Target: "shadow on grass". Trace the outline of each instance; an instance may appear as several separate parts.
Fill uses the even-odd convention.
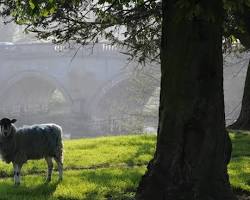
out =
[[[250,145],[250,134],[244,133],[237,131],[238,132],[233,132],[233,134],[231,134],[231,136],[233,147],[232,158],[241,157],[245,156],[246,157],[250,157],[250,151],[249,153]]]
[[[143,157],[143,156],[147,156],[151,157],[153,154],[155,148],[154,144],[150,143],[146,143],[138,145],[138,147],[135,153],[131,154],[131,155],[128,159],[124,161],[128,166],[141,165],[145,165],[150,161],[147,159],[139,159]]]
[[[19,198],[26,199],[38,199],[41,197],[47,199],[53,194],[56,189],[58,184],[59,184],[59,181],[56,182],[39,184],[36,186],[24,185],[16,186],[12,183],[6,183],[4,182],[0,183],[0,192],[1,196],[0,198],[1,200],[6,198],[7,199],[15,199],[21,197]]]
[[[85,194],[85,199],[91,200],[100,199],[125,200],[130,200],[134,199],[134,195],[139,181],[142,174],[142,172],[139,168],[137,169],[132,169],[126,168],[128,169],[115,169],[95,170],[91,170],[85,171],[81,173],[80,177],[84,182],[88,182],[94,184],[95,186]]]
[[[232,188],[234,193],[237,195],[242,196],[242,195],[249,196],[250,196],[250,191],[247,191],[242,189],[238,187],[234,187]]]
[[[10,171],[9,173],[1,169],[0,172],[0,178],[4,178],[9,177],[12,175]]]

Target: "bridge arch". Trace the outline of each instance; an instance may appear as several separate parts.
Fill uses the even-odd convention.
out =
[[[5,80],[4,84],[2,84],[1,88],[0,99],[3,98],[4,98],[4,94],[12,87],[14,86],[19,82],[23,80],[31,78],[39,80],[47,83],[56,88],[61,92],[68,103],[72,104],[72,98],[70,94],[65,88],[57,79],[56,77],[52,77],[51,75],[47,74],[44,72],[36,70],[28,70],[24,71],[18,72],[14,74],[6,80]]]
[[[136,80],[141,75],[136,75],[132,73],[121,73],[113,79],[107,82],[104,86],[100,88],[89,102],[90,107],[92,108],[91,113],[93,113],[93,121],[95,122],[95,126],[101,126],[100,130],[111,133],[139,132],[143,130],[144,122],[149,120],[149,112],[146,113],[145,107],[153,93],[156,89],[155,85],[150,83],[145,86],[145,90],[137,91],[140,90],[140,85],[134,85]]]
[[[87,101],[87,105],[88,105],[91,111],[95,110],[100,102],[101,102],[104,96],[116,86],[117,86],[123,82],[129,80],[132,74],[133,73],[120,73],[116,75],[108,81],[98,89],[97,90],[94,95],[90,97]]]
[[[95,109],[97,106],[103,99],[108,93],[123,83],[132,81],[132,79],[140,79],[140,77],[144,76],[144,78],[146,78],[148,82],[146,86],[147,91],[145,91],[146,97],[145,95],[146,101],[147,101],[153,93],[159,86],[159,82],[153,77],[147,77],[147,75],[138,73],[128,72],[122,72],[116,75],[104,84],[96,91],[94,95],[89,98],[87,102],[89,108],[90,107],[91,109]]]
[[[8,79],[1,83],[2,87],[0,98],[0,114],[12,117],[16,117],[22,120],[18,120],[18,125],[24,124],[28,124],[32,123],[41,122],[41,123],[50,121],[55,122],[65,121],[67,117],[71,112],[73,102],[69,93],[59,81],[54,77],[50,76],[43,72],[37,71],[23,71],[19,73],[16,73]]]

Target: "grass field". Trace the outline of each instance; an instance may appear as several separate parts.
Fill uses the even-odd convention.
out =
[[[5,164],[0,161],[0,200],[78,200],[82,199],[93,200],[109,199],[126,200],[133,199],[134,193],[141,176],[144,174],[148,162],[152,157],[155,146],[155,136],[151,135],[130,135],[126,136],[104,137],[88,139],[69,140],[64,142],[65,146],[65,154],[64,163],[65,167],[64,180],[59,183],[57,182],[58,174],[55,170],[53,173],[52,182],[48,184],[44,183],[46,172],[46,168],[45,161],[30,161],[22,168],[22,182],[20,187],[13,186],[12,173],[12,164]],[[240,191],[242,190],[250,193],[250,135],[242,133],[235,133],[230,135],[232,137],[234,149],[229,169],[230,179],[235,190]]]

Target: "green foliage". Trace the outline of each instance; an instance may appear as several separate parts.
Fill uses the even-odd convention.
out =
[[[132,57],[138,56],[141,63],[148,58],[151,60],[157,59],[159,54],[161,21],[161,14],[160,10],[161,4],[159,1],[151,0],[101,0],[97,1],[91,0],[86,1],[76,0],[72,1],[58,0],[52,0],[48,1],[42,0],[6,0],[2,2],[2,8],[1,16],[13,19],[16,23],[26,25],[26,30],[37,33],[38,38],[45,39],[52,38],[54,42],[59,43],[73,41],[82,44],[91,43],[95,43],[101,40],[108,40],[113,44],[127,47],[129,51],[128,54]]]
[[[6,176],[0,179],[0,199],[17,200],[78,200],[82,199],[91,200],[103,199],[126,200],[132,200],[140,178],[144,173],[146,169],[146,165],[152,157],[155,148],[156,136],[144,135],[131,135],[129,136],[103,137],[92,139],[82,139],[65,141],[65,167],[64,180],[61,182],[57,182],[57,172],[53,172],[52,182],[48,184],[44,184],[46,170],[45,161],[29,161],[23,168],[22,184],[18,187],[13,186],[12,170],[12,166],[0,162],[0,177]],[[229,165],[229,172],[231,184],[236,191],[246,191],[250,192],[250,134],[242,133],[230,133],[233,144],[233,150],[231,163]]]
[[[234,44],[236,40],[232,40],[232,37],[239,39],[242,44],[246,49],[250,48],[250,5],[250,1],[248,0],[241,0],[237,1],[231,0],[224,0],[224,7],[226,15],[225,14],[224,26],[224,30],[225,44],[226,48],[230,49]]]
[[[95,43],[105,39],[114,44],[127,47],[129,55],[133,58],[137,58],[139,62],[144,62],[148,60],[159,62],[159,57],[161,33],[161,1],[157,0],[88,0],[84,1],[80,0],[73,0],[69,1],[63,0],[1,0],[2,7],[0,14],[8,20],[13,20],[17,23],[26,25],[26,31],[35,32],[40,39],[50,39],[57,43],[68,42],[76,42],[82,44],[91,43]],[[224,49],[230,49],[232,45],[230,37],[233,36],[241,40],[244,46],[250,46],[250,39],[246,38],[250,30],[250,20],[245,16],[249,16],[250,0],[223,0],[225,12],[224,35]],[[212,15],[210,10],[204,10],[203,4],[207,3],[206,1],[184,0],[177,0],[176,4],[180,9],[179,20],[199,20],[216,22],[217,17]]]

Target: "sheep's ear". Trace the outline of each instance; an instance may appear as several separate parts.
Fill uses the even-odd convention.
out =
[[[14,123],[18,120],[14,119],[13,119],[12,118],[11,123]]]

